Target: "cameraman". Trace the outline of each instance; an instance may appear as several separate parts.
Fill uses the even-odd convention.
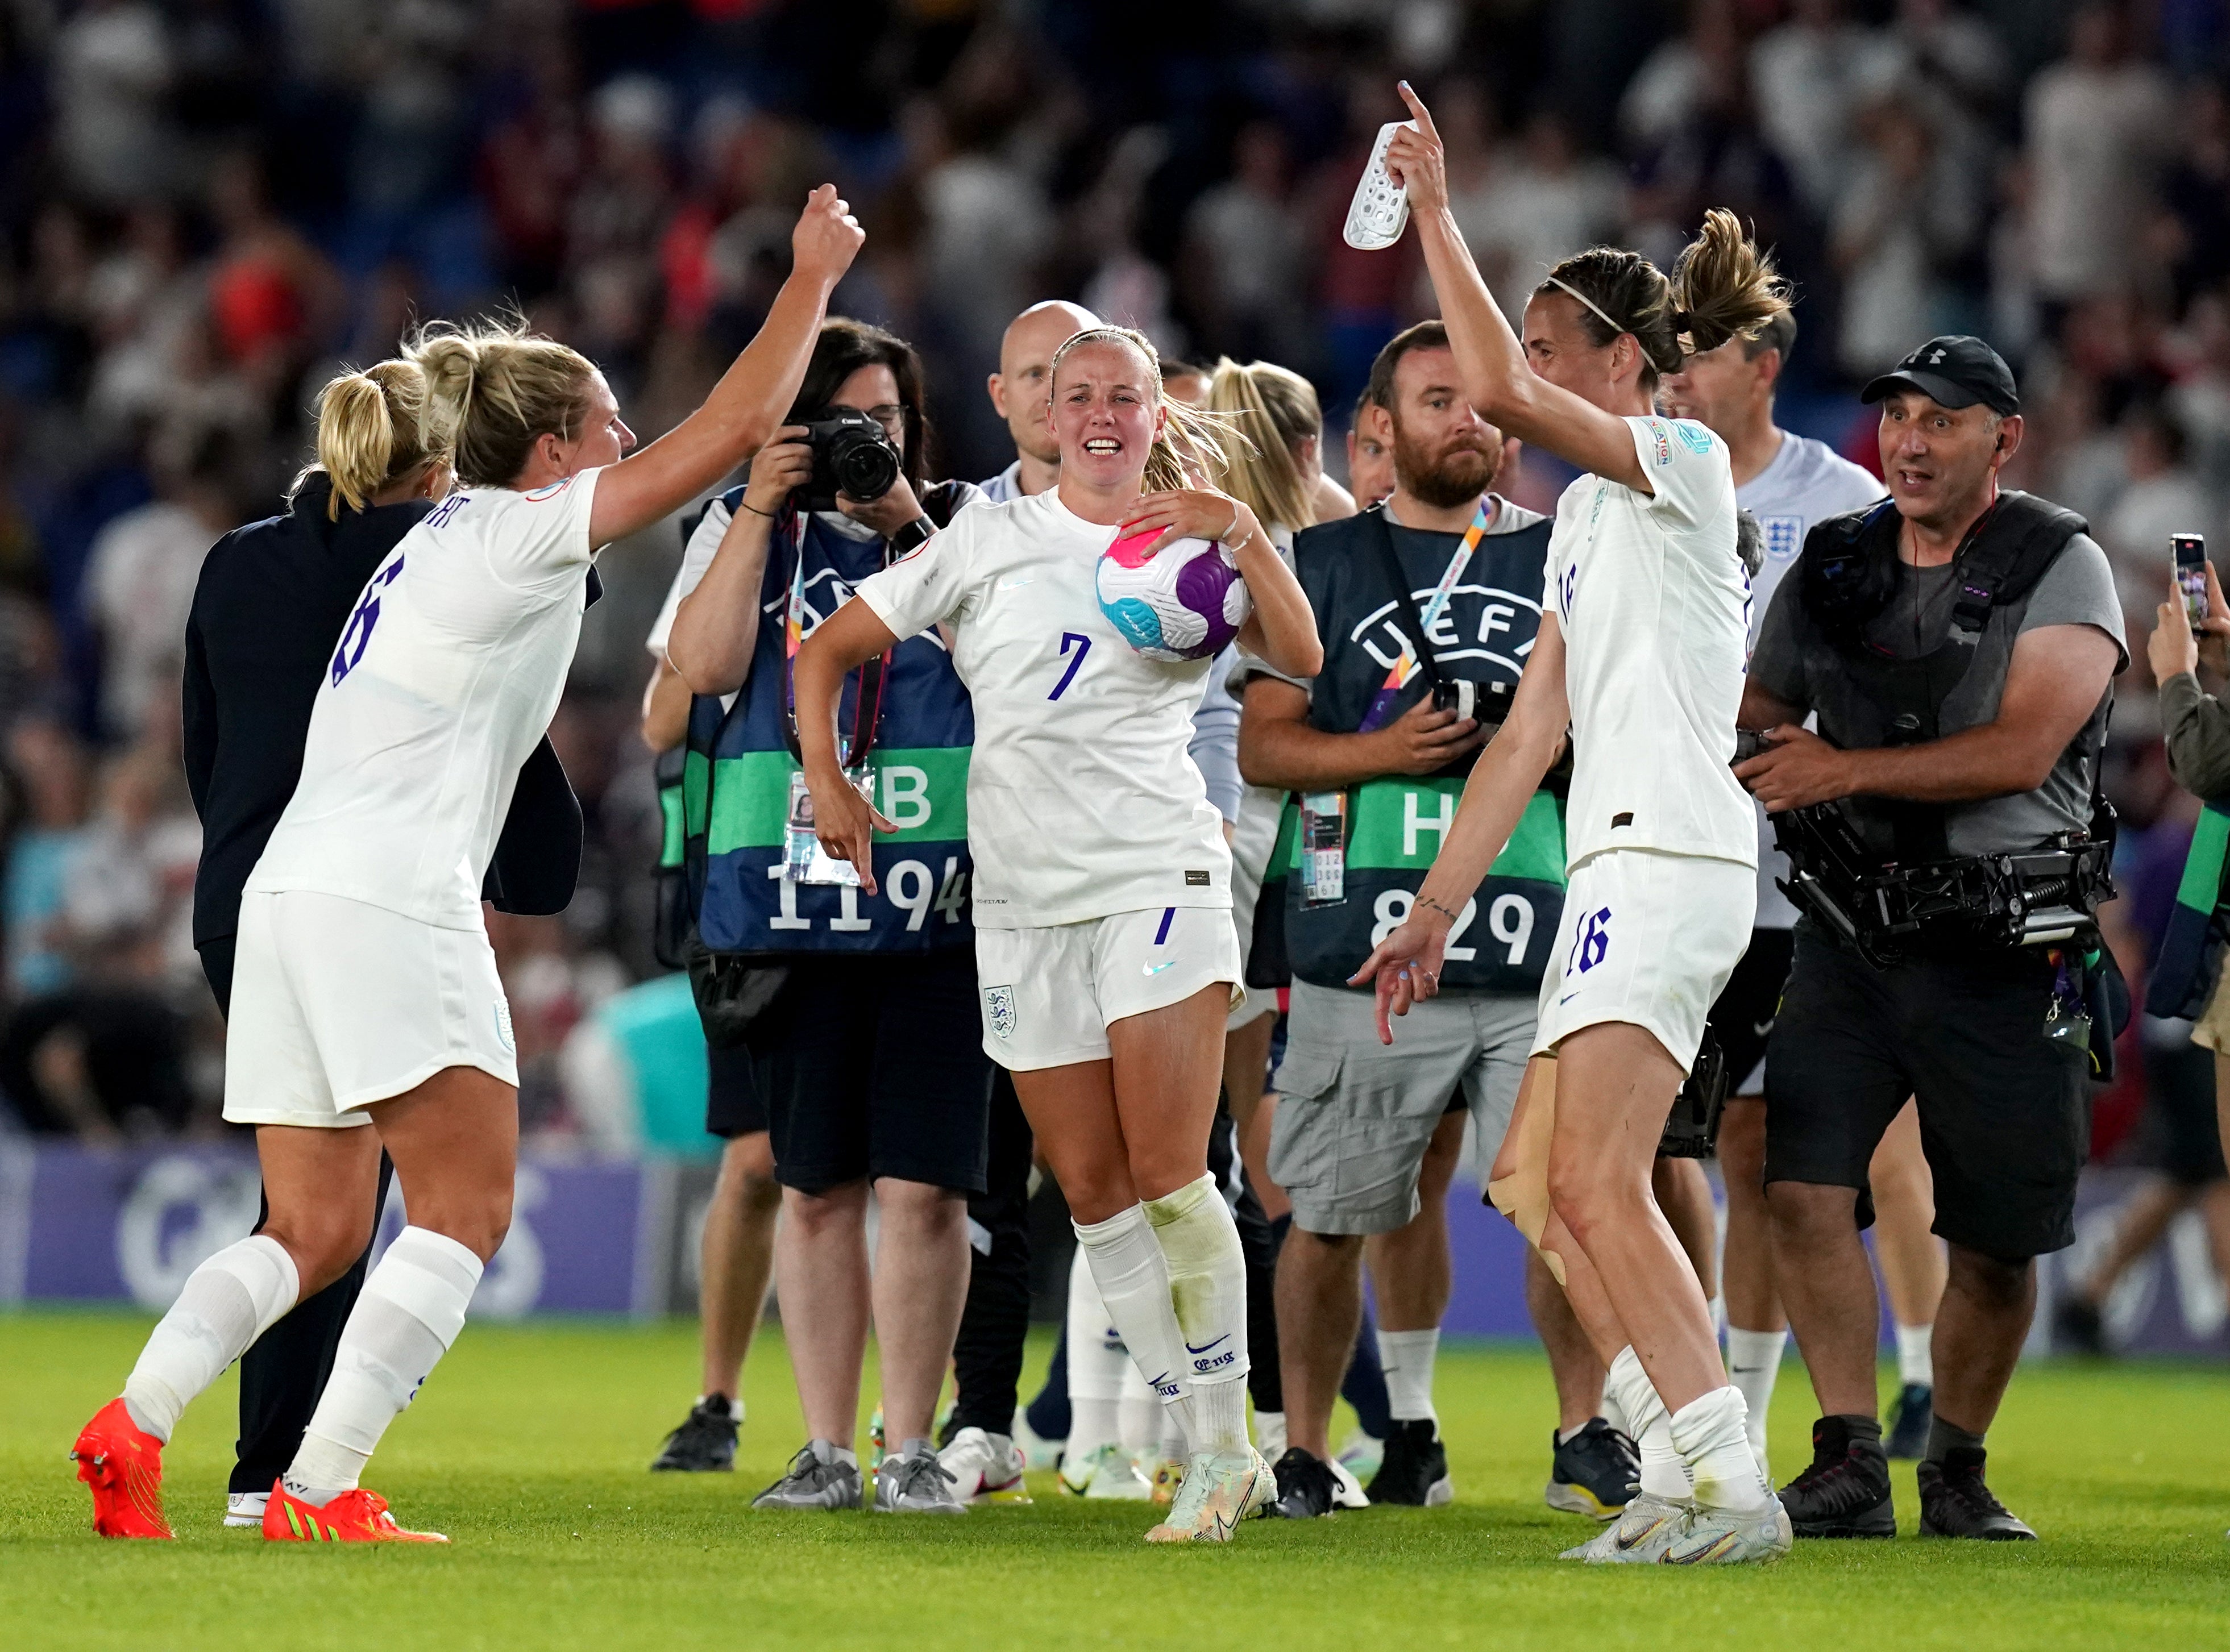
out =
[[[2128,661],[2108,561],[2077,516],[1997,483],[2023,431],[2013,375],[1990,346],[1969,336],[1933,338],[1862,392],[1880,406],[1879,452],[1890,500],[1818,524],[1769,609],[1750,665],[1741,723],[1763,730],[1769,749],[1736,769],[1769,813],[1840,800],[1871,852],[1906,865],[2033,848],[2058,833],[2088,832],[2114,676]],[[2063,951],[1924,936],[1906,961],[1879,971],[1808,917],[1800,922],[1783,1006],[1768,1043],[1766,1182],[1779,1287],[1821,1407],[1812,1466],[1782,1494],[1797,1536],[1892,1536],[1896,1527],[1875,1398],[1879,1305],[1859,1231],[1872,1220],[1866,1173],[1878,1142],[1909,1095],[1914,1095],[1950,1264],[1935,1336],[1936,1382],[1929,1447],[1917,1471],[1924,1534],[2005,1540],[2034,1538],[1987,1489],[1983,1438],[2008,1383],[2034,1308],[2035,1257],[2071,1244],[2076,1180],[2087,1149],[2088,1050],[2046,1033],[2079,966],[2075,947]]]
[[[674,616],[667,656],[693,692],[690,754],[713,788],[693,806],[692,832],[707,823],[698,922],[708,948],[746,960],[782,982],[746,1035],[783,1198],[774,1263],[809,1441],[757,1507],[856,1508],[863,1494],[854,1445],[860,1376],[871,1314],[878,1334],[887,1431],[903,1445],[876,1471],[873,1507],[898,1513],[960,1511],[930,1444],[933,1411],[969,1281],[966,1198],[983,1191],[990,1070],[978,1030],[963,781],[974,723],[966,691],[934,632],[899,644],[884,659],[878,693],[848,695],[844,723],[854,753],[870,753],[881,807],[903,828],[877,848],[878,894],[790,877],[784,845],[798,788],[790,690],[790,633],[809,633],[848,600],[856,583],[917,548],[977,494],[968,484],[924,485],[928,433],[918,357],[910,345],[880,329],[841,318],[825,323],[786,427],[753,459],[749,483],[717,501],[691,540],[690,561],[718,547]],[[805,428],[851,410],[873,421],[898,474],[875,498],[833,495],[834,508],[814,508],[836,444]],[[876,1265],[869,1279],[865,1218],[871,1184],[881,1214]]]

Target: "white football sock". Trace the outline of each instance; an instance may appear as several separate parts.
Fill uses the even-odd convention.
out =
[[[1124,1448],[1136,1458],[1158,1450],[1165,1426],[1174,1421],[1166,1413],[1166,1409],[1127,1356],[1123,1360],[1122,1383],[1118,1404],[1119,1438]]]
[[[1275,1463],[1289,1448],[1286,1417],[1283,1411],[1264,1411],[1258,1408],[1254,1414],[1254,1426],[1258,1449],[1266,1460]]]
[[[1144,1212],[1166,1259],[1173,1315],[1185,1353],[1190,1394],[1179,1396],[1175,1405],[1194,1451],[1241,1452],[1247,1450],[1245,1378],[1249,1370],[1245,1257],[1234,1218],[1214,1177],[1205,1174],[1166,1196],[1144,1202]]]
[[[1607,1372],[1606,1398],[1615,1392],[1620,1407],[1628,1422],[1627,1432],[1636,1443],[1640,1461],[1640,1486],[1643,1490],[1673,1501],[1688,1498],[1692,1490],[1686,1462],[1673,1443],[1666,1410],[1630,1345],[1618,1353]]]
[[[1741,1392],[1731,1385],[1711,1392],[1693,1401],[1671,1417],[1672,1437],[1693,1479],[1698,1503],[1743,1512],[1763,1507],[1769,1494],[1749,1443],[1745,1409]]]
[[[1931,1324],[1917,1326],[1897,1325],[1895,1332],[1899,1361],[1901,1384],[1919,1385],[1932,1388],[1932,1327]]]
[[[1376,1337],[1389,1404],[1390,1417],[1396,1421],[1438,1420],[1432,1401],[1434,1366],[1440,1333],[1437,1327],[1417,1331],[1377,1331]]]
[[[1730,1326],[1726,1333],[1726,1365],[1731,1383],[1743,1394],[1748,1417],[1748,1437],[1755,1453],[1762,1458],[1765,1450],[1768,1412],[1788,1340],[1788,1331],[1750,1331]]]
[[[463,1327],[467,1309],[484,1270],[479,1258],[460,1242],[427,1229],[407,1225],[369,1276],[339,1339],[332,1372],[285,1479],[288,1490],[320,1504],[358,1486],[361,1472],[387,1427],[411,1399]]]
[[[1166,1402],[1179,1398],[1186,1390],[1183,1340],[1172,1303],[1169,1265],[1143,1205],[1134,1205],[1098,1224],[1073,1224],[1083,1257],[1103,1303],[1105,1324],[1116,1329],[1129,1356],[1154,1392]],[[1076,1382],[1075,1348],[1072,1339],[1071,1393]]]
[[[151,1334],[122,1391],[127,1410],[136,1426],[167,1443],[183,1410],[297,1302],[300,1280],[291,1256],[277,1240],[259,1233],[220,1250],[193,1270],[176,1301]]]
[[[1072,1419],[1066,1450],[1071,1461],[1080,1462],[1101,1447],[1121,1439],[1120,1405],[1126,1377],[1142,1382],[1119,1335],[1114,1332],[1091,1270],[1086,1249],[1080,1244],[1073,1256],[1069,1287],[1066,1334]]]

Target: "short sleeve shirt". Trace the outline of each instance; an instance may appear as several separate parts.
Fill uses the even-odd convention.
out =
[[[1699,421],[1639,415],[1625,419],[1652,494],[1593,474],[1579,477],[1561,497],[1548,551],[1544,584],[1563,634],[1575,761],[1567,817],[1568,865],[1609,848],[1638,848],[1756,864],[1754,807],[1731,770],[1746,651],[1750,582],[1737,551],[1737,508],[1727,447]]]
[[[911,555],[859,584],[856,595],[902,640],[944,621],[953,628],[953,663],[974,704],[976,733],[969,779],[969,843],[976,870],[972,912],[978,928],[1042,928],[1164,906],[1228,908],[1230,862],[1221,816],[1188,749],[1210,661],[1157,662],[1133,651],[1098,607],[1096,566],[1116,531],[1071,514],[1054,491],[970,508]]]
[[[313,890],[358,899],[441,928],[480,929],[481,885],[522,765],[554,717],[577,643],[594,552],[590,526],[597,470],[529,492],[485,487],[452,493],[409,532],[368,582],[344,630],[314,704],[298,787],[245,887],[248,892]]]

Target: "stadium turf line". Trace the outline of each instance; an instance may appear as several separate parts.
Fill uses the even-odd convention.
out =
[[[649,1475],[643,1468],[695,1392],[694,1325],[475,1324],[390,1433],[371,1477],[406,1524],[448,1531],[452,1547],[293,1548],[217,1527],[235,1404],[229,1377],[192,1410],[165,1456],[175,1545],[107,1543],[90,1534],[88,1499],[64,1457],[75,1427],[114,1391],[146,1332],[143,1316],[29,1311],[0,1317],[0,1651],[73,1649],[436,1648],[884,1649],[998,1652],[1027,1648],[1497,1649],[1680,1644],[2047,1649],[2223,1645],[2230,1628],[2230,1383],[2219,1367],[2169,1364],[2025,1367],[1994,1437],[1993,1485],[2046,1540],[2039,1545],[1960,1545],[1919,1540],[1911,1466],[1897,1466],[1900,1541],[1805,1545],[1778,1567],[1685,1573],[1559,1565],[1553,1555],[1595,1528],[1540,1505],[1551,1411],[1546,1368],[1534,1348],[1450,1343],[1440,1356],[1439,1398],[1459,1498],[1449,1510],[1382,1510],[1301,1525],[1252,1522],[1228,1549],[1149,1548],[1144,1505],[1083,1504],[1038,1474],[1034,1507],[981,1509],[963,1519],[751,1514],[745,1504],[800,1443],[798,1415],[778,1333],[762,1337],[747,1375],[749,1419],[735,1475]],[[1811,1396],[1792,1359],[1773,1416],[1776,1469],[1783,1479],[1804,1460]],[[1033,1340],[1033,1378],[1050,1343]]]

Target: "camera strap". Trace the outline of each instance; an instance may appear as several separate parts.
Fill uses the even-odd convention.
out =
[[[1395,702],[1414,672],[1420,668],[1437,691],[1445,679],[1430,640],[1430,631],[1446,609],[1455,588],[1486,531],[1496,508],[1492,494],[1482,495],[1471,522],[1428,600],[1421,607],[1395,552],[1384,504],[1363,513],[1373,524],[1368,535],[1383,572],[1415,628],[1414,633],[1396,618],[1395,626],[1403,634],[1403,652],[1371,701],[1357,732],[1371,733],[1393,720]]]
[[[794,559],[785,615],[785,736],[791,756],[802,762],[796,714],[795,665],[804,636],[805,539],[809,524],[805,512],[790,511]],[[886,678],[893,651],[886,651],[860,666],[853,728],[848,737],[840,729],[838,754],[841,767],[851,771],[864,764],[874,742],[879,725]],[[891,544],[885,541],[885,566],[895,560]]]

